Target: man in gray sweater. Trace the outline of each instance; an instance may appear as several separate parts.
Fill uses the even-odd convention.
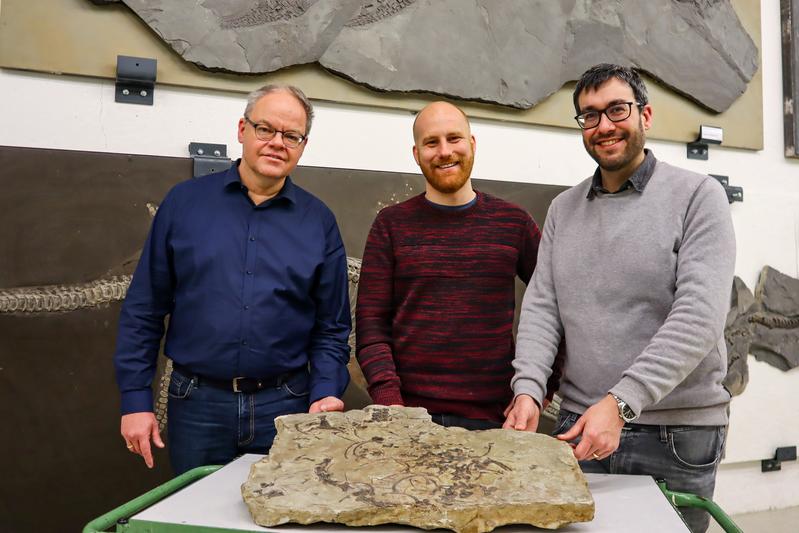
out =
[[[566,353],[560,389],[563,400],[555,435],[571,444],[584,472],[644,475],[666,480],[669,489],[712,497],[727,424],[730,395],[721,384],[728,366],[723,329],[728,308],[735,261],[735,239],[726,194],[717,180],[657,161],[652,151],[644,149],[645,131],[651,127],[653,114],[643,82],[636,72],[622,66],[601,64],[584,73],[574,90],[574,103],[586,150],[599,166],[593,176],[558,196],[551,204],[544,227],[537,268],[525,294],[518,333],[512,386],[516,398],[506,412],[505,428],[536,431],[548,376],[561,338],[565,339]],[[710,518],[705,511],[685,509],[683,515],[693,532],[706,530]]]

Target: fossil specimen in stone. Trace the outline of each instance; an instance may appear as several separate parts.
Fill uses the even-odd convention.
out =
[[[343,77],[380,91],[429,92],[470,100],[491,102],[523,109],[530,108],[598,62],[612,62],[636,66],[678,92],[715,111],[724,111],[742,94],[758,67],[758,50],[733,10],[730,0],[489,0],[205,0],[122,0],[185,59],[205,69],[247,73],[272,72],[288,66],[314,62]]]
[[[731,300],[731,308],[727,316],[724,333],[728,356],[728,370],[723,383],[732,396],[740,395],[746,387],[749,377],[747,360],[752,339],[752,325],[750,319],[755,302],[754,297],[743,281],[737,275],[733,281]]]
[[[749,320],[753,325],[753,337],[750,352],[756,359],[766,362],[782,370],[786,371],[799,366],[799,280],[786,275],[769,266],[765,266],[761,272],[755,291],[755,298],[759,305],[756,312],[752,314]]]
[[[424,408],[370,406],[365,409],[338,413],[288,415],[276,419],[277,437],[267,457],[253,465],[248,480],[242,485],[242,494],[256,523],[265,527],[288,523],[334,522],[357,526],[391,523],[407,524],[426,529],[445,528],[464,533],[483,533],[505,524],[528,524],[553,529],[568,523],[590,521],[595,513],[593,500],[569,445],[546,435],[506,430],[471,431],[434,425]]]

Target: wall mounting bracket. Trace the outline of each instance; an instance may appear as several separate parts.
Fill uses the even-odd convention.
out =
[[[156,77],[157,63],[156,59],[118,55],[115,92],[115,102],[145,105],[153,105],[153,96]]]
[[[727,196],[728,201],[731,205],[734,202],[743,202],[743,188],[738,186],[733,186],[729,185],[729,180],[728,176],[710,174],[708,175],[712,177],[719,181],[723,186]]]
[[[189,153],[193,161],[193,177],[199,177],[228,169],[232,163],[231,159],[227,157],[227,149],[225,144],[213,144],[209,143],[189,142]]]
[[[784,461],[795,461],[797,458],[797,446],[789,446],[787,447],[780,447],[776,449],[775,456],[773,459],[766,459],[761,461],[761,471],[764,472],[777,471],[781,470],[781,463]]]

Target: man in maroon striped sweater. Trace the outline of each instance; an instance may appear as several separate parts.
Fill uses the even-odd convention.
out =
[[[447,102],[433,102],[417,115],[413,128],[414,140],[413,155],[426,179],[425,193],[381,211],[372,225],[363,257],[356,312],[357,356],[376,404],[425,407],[438,424],[478,429],[502,427],[503,411],[513,397],[509,384],[513,374],[514,341],[512,331],[515,300],[515,276],[529,283],[536,261],[541,232],[529,214],[520,207],[472,188],[470,177],[476,145],[465,113]]]

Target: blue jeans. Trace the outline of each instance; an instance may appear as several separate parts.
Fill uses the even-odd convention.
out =
[[[307,412],[309,405],[309,377],[307,372],[298,372],[276,387],[262,389],[254,393],[237,393],[203,384],[202,379],[191,378],[173,369],[168,392],[168,433],[169,453],[173,471],[178,475],[198,466],[227,463],[244,453],[266,454],[269,450],[276,433],[274,422],[275,417],[287,414]]]
[[[461,427],[468,430],[484,430],[502,428],[502,423],[489,420],[475,419],[453,415],[443,414],[431,414],[432,422],[445,427]]]
[[[614,453],[600,461],[580,461],[580,468],[587,473],[647,475],[666,482],[666,487],[672,491],[687,492],[711,499],[714,491],[716,471],[722,454],[726,433],[726,426],[660,426],[633,424],[626,424],[622,430],[619,447]],[[679,511],[692,533],[705,533],[709,523],[709,514],[701,508],[680,507]],[[562,410],[553,436],[564,433],[575,424],[580,415]]]

